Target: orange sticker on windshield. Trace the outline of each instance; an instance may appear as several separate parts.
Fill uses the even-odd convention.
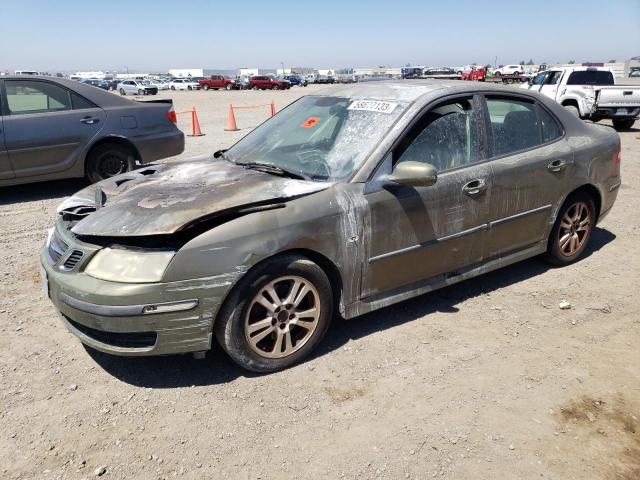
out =
[[[299,126],[302,128],[311,128],[315,126],[320,120],[320,119],[321,118],[312,116],[313,117],[310,117],[306,120]]]

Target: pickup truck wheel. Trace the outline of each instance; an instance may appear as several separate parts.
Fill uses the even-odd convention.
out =
[[[86,172],[87,176],[92,183],[95,183],[122,173],[132,170],[135,164],[133,152],[128,148],[122,145],[114,143],[110,143],[97,146],[90,151],[87,158],[86,167]]]
[[[247,369],[257,372],[271,372],[286,368],[302,360],[319,344],[326,332],[333,314],[333,296],[330,283],[324,271],[316,264],[302,256],[288,254],[271,258],[249,272],[231,292],[214,324],[214,333],[219,343],[235,362]]]
[[[119,92],[121,96],[125,96],[126,94],[125,90],[121,88],[119,91]]]
[[[276,85],[275,84],[272,88],[272,90],[277,90],[280,88]]]
[[[192,90],[192,87],[190,85],[186,88],[189,90]]]
[[[573,114],[577,117],[580,117],[580,113],[578,108],[574,105],[564,105],[564,108]]]
[[[255,85],[251,88],[254,90],[258,90],[258,86],[256,85]]]
[[[172,85],[170,88],[173,92],[174,91],[176,90],[175,86]]]
[[[210,87],[208,86],[210,85],[206,84],[203,86],[203,90],[208,91]]]
[[[631,119],[616,119],[612,120],[614,128],[619,131],[622,131],[631,129],[634,124],[635,120],[634,118],[629,118]]]
[[[226,90],[229,91],[233,88],[232,87],[231,84],[227,84],[225,87]]]

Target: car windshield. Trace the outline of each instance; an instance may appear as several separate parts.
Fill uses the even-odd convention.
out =
[[[567,85],[614,85],[614,80],[613,75],[610,71],[600,70],[588,70],[584,71],[576,71],[571,73],[567,81]]]
[[[300,99],[250,133],[225,153],[226,158],[237,163],[266,163],[317,181],[335,181],[347,178],[359,167],[406,108],[408,103],[325,96],[307,96]]]

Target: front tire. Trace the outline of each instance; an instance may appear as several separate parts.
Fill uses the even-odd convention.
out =
[[[121,88],[119,91],[119,92],[121,96],[125,96],[126,94],[125,90]]]
[[[621,131],[628,130],[632,128],[635,122],[635,118],[631,118],[627,119],[614,119],[612,120],[614,128],[619,131]]]
[[[323,270],[316,264],[302,256],[287,254],[266,260],[246,275],[232,291],[225,303],[214,325],[215,336],[222,347],[236,363],[249,370],[256,372],[271,372],[283,369],[301,361],[315,348],[325,335],[333,313],[333,297],[330,282]]]
[[[561,208],[549,238],[545,260],[552,265],[563,266],[575,262],[585,250],[596,222],[596,210],[594,200],[591,195],[584,192],[578,192],[571,195],[566,199]]]
[[[203,86],[203,90],[208,91],[210,87],[208,87],[210,86],[206,84]]]
[[[574,105],[568,104],[570,105],[564,105],[564,108],[573,114],[577,117],[580,118],[580,112],[578,108]]]
[[[95,183],[122,173],[132,170],[135,164],[133,152],[125,146],[118,144],[113,143],[101,145],[92,149],[87,158],[86,167],[86,172],[87,176],[92,183]]]

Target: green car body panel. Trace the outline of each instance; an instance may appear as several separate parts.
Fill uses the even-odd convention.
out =
[[[64,202],[59,209],[60,216],[40,258],[48,280],[48,294],[69,329],[90,347],[117,355],[151,355],[210,350],[213,326],[224,300],[244,274],[264,260],[286,252],[296,252],[320,265],[332,282],[340,315],[350,318],[545,252],[559,208],[570,193],[582,188],[593,195],[599,221],[608,213],[616,198],[621,179],[611,166],[620,143],[616,133],[607,127],[586,124],[549,100],[520,90],[465,82],[413,82],[348,85],[321,93],[327,96],[407,102],[402,114],[348,179],[341,181],[296,180],[240,167],[222,158],[204,157],[182,163],[154,165],[92,185]],[[554,140],[514,154],[484,158],[472,165],[442,173],[431,187],[409,188],[389,183],[394,149],[422,112],[447,99],[463,95],[476,99],[485,94],[533,100],[550,112],[562,126],[562,134]],[[160,281],[149,283],[115,282],[92,277],[84,271],[98,251],[113,245],[129,251],[168,250],[175,252]],[[469,197],[459,187],[478,178],[486,179],[487,192],[480,198]],[[51,238],[65,247],[59,258],[51,259]],[[83,254],[71,270],[63,266],[76,249]],[[163,305],[177,302],[186,309],[164,312]],[[549,163],[562,160],[563,171],[551,172]]]

